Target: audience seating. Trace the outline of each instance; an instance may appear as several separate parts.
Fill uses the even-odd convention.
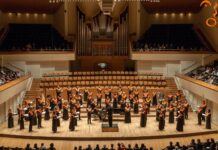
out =
[[[0,67],[0,86],[7,83],[20,77],[21,76],[19,72],[16,72],[9,69],[5,67]]]
[[[185,75],[187,75],[193,78],[206,82],[210,84],[218,85],[218,63],[216,63],[218,62],[214,63],[204,66],[198,67],[197,69],[193,70],[190,72]]]
[[[72,49],[71,44],[64,39],[58,32],[57,30],[52,27],[52,25],[48,24],[9,24],[8,27],[8,31],[6,36],[3,42],[0,46],[0,50],[2,51],[15,50],[43,50],[67,50]]]
[[[133,44],[133,50],[136,51],[155,50],[157,51],[162,50],[167,51],[165,50],[174,51],[184,50],[187,51],[209,51],[209,50],[201,41],[193,28],[193,25],[189,24],[153,24],[145,33],[139,40],[134,43]]]
[[[165,78],[162,74],[158,73],[154,73],[150,72],[150,73],[146,72],[142,73],[136,72],[114,71],[109,71],[99,72],[95,71],[97,72],[70,72],[50,73],[44,74],[44,76],[41,81],[40,86],[42,88],[54,88],[58,86],[64,87],[73,86],[87,87],[96,86],[105,86],[103,87],[112,86],[128,86],[130,85],[135,86],[139,86],[146,87],[144,86],[151,87],[156,87],[160,88],[166,86],[166,82]]]

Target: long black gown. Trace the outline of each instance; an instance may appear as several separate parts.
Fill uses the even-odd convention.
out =
[[[198,125],[201,125],[202,119],[202,111],[198,112]]]
[[[60,116],[59,118],[60,114],[59,112],[56,113],[57,117],[57,126],[60,127]]]
[[[33,131],[32,130],[33,122],[33,114],[31,113],[29,113],[29,132]]]
[[[57,131],[57,126],[58,120],[56,114],[54,117],[53,115],[52,124],[52,130],[55,134]]]
[[[50,120],[50,113],[48,108],[46,108],[45,111],[45,115],[44,120]]]
[[[155,106],[157,105],[157,96],[156,94],[153,96],[152,105]]]
[[[20,122],[20,130],[24,129],[24,115],[22,113],[19,118]]]
[[[68,109],[64,107],[63,110],[63,120],[68,120],[69,118]]]
[[[206,129],[211,129],[211,114],[208,114],[206,117]]]
[[[177,119],[177,123],[176,130],[180,132],[184,131],[183,130],[183,115],[179,115]]]
[[[35,125],[37,125],[37,117],[35,111],[33,114],[33,117],[32,120],[33,118],[32,123],[33,127]]]
[[[174,109],[170,109],[172,110],[169,110],[169,123],[174,123]]]
[[[141,112],[141,117],[140,126],[142,127],[146,127],[147,121],[147,115],[144,111],[142,114]]]
[[[125,111],[125,123],[131,123],[131,115],[130,111]]]
[[[13,128],[14,127],[14,123],[13,114],[12,113],[8,113],[8,128]]]
[[[117,98],[114,98],[113,103],[113,108],[117,108],[118,104],[118,102]]]
[[[138,103],[139,102],[134,103],[134,113],[138,114],[139,110]]]
[[[165,120],[163,115],[160,115],[159,118],[159,130],[162,130],[160,131],[164,130],[165,124]]]
[[[69,127],[70,131],[74,131],[75,129],[75,120],[74,122],[75,118],[73,114],[72,116],[71,114]]]

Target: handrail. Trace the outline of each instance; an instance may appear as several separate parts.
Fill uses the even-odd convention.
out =
[[[176,74],[176,77],[178,77],[185,80],[189,81],[193,83],[204,87],[214,91],[218,92],[218,86],[210,84],[200,80],[195,79],[185,75],[180,74]]]
[[[59,50],[51,51],[39,51],[41,50],[37,51],[20,51],[22,50],[18,51],[19,50],[15,51],[9,51],[11,52],[5,51],[6,52],[0,51],[0,55],[6,55],[21,54],[23,55],[28,54],[70,54],[74,53],[73,49],[72,51],[57,51]]]
[[[14,86],[25,80],[29,79],[29,78],[33,76],[31,74],[27,74],[29,75],[23,76],[15,80],[9,82],[5,84],[0,86],[0,92],[1,92],[10,88],[13,86]]]
[[[192,50],[194,51],[188,50],[190,51],[182,50],[175,50],[177,51],[169,50],[154,50],[138,51],[134,51],[133,49],[132,54],[218,54],[218,52],[202,51],[196,51]]]

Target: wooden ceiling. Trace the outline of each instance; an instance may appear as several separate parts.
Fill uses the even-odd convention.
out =
[[[4,12],[20,12],[37,13],[53,13],[57,11],[61,4],[62,3],[49,3],[49,0],[0,0],[0,10],[2,10]]]
[[[200,11],[200,4],[202,0],[160,0],[160,2],[152,2],[154,3],[148,2],[142,2],[142,3],[145,8],[149,13],[162,12],[192,12],[194,13]]]

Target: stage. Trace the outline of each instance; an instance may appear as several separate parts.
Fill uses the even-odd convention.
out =
[[[95,141],[118,140],[134,140],[153,139],[170,138],[191,136],[207,134],[217,133],[218,126],[212,124],[212,130],[205,129],[205,122],[203,122],[201,126],[197,125],[197,115],[193,112],[189,112],[189,119],[185,121],[184,131],[180,132],[176,131],[176,121],[173,125],[168,123],[168,117],[166,117],[166,123],[164,131],[158,131],[158,124],[155,117],[148,117],[147,124],[145,128],[140,127],[140,117],[132,117],[132,124],[126,124],[122,121],[114,121],[114,123],[117,123],[119,127],[119,132],[102,132],[102,127],[101,129],[102,122],[98,120],[94,121],[92,119],[92,124],[90,125],[87,124],[87,118],[82,118],[82,120],[78,121],[78,126],[76,126],[75,131],[69,131],[69,121],[61,121],[61,127],[58,127],[58,132],[53,134],[51,126],[52,120],[46,121],[43,120],[42,123],[43,128],[39,129],[35,125],[33,128],[33,132],[29,133],[28,130],[28,126],[29,122],[25,122],[25,130],[19,130],[19,126],[17,124],[17,120],[15,117],[15,127],[11,129],[7,129],[7,122],[3,123],[0,127],[1,128],[0,133],[0,137],[8,137],[30,139],[35,139],[58,140],[82,141]]]

